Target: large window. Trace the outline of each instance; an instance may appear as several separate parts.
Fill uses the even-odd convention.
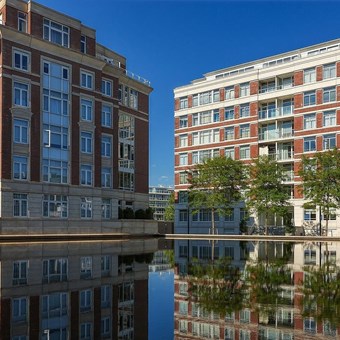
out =
[[[248,145],[244,145],[246,146],[240,146],[240,159],[249,159],[250,157],[250,146]]]
[[[179,128],[184,128],[188,127],[188,117],[186,116],[181,116],[179,119]]]
[[[28,107],[29,103],[29,86],[27,83],[23,83],[16,81],[15,80],[13,85],[14,89],[14,97],[13,95],[14,101],[14,105],[24,107]]]
[[[109,136],[102,136],[101,141],[101,156],[104,157],[111,157],[112,143],[112,138]]]
[[[103,285],[105,286],[101,286],[101,307],[104,308],[110,307],[111,303],[111,286],[109,285]]]
[[[324,111],[323,116],[323,126],[332,126],[336,125],[336,112],[333,110],[329,111]]]
[[[112,81],[106,80],[103,79],[101,83],[101,91],[103,95],[110,96],[111,98],[112,94]]]
[[[225,127],[224,139],[227,140],[233,140],[234,138],[234,127],[227,127],[226,129]]]
[[[42,304],[41,317],[44,319],[58,318],[59,317],[66,316],[68,311],[68,298],[67,293],[58,292],[56,293],[50,293],[52,294],[42,296]]]
[[[45,182],[60,183],[66,184],[68,181],[68,163],[65,161],[58,161],[50,159],[43,159],[43,179]]]
[[[68,216],[68,201],[67,196],[63,195],[49,195],[45,194],[43,197],[43,216],[45,217],[58,218],[67,218]]]
[[[336,91],[335,87],[327,87],[329,88],[324,88],[323,93],[323,103],[332,102],[336,100]]]
[[[316,103],[316,98],[315,91],[309,91],[304,93],[304,106],[308,106],[315,105]]]
[[[43,124],[43,139],[44,147],[48,148],[63,149],[65,150],[68,149],[68,128],[64,127],[47,124]]]
[[[250,137],[250,124],[242,124],[244,125],[240,125],[240,138],[246,138]]]
[[[102,110],[101,121],[102,126],[111,128],[112,126],[112,107],[108,105],[103,104],[102,106]]]
[[[28,142],[28,122],[27,120],[19,119],[14,119],[13,122],[14,143],[27,144]]]
[[[315,137],[305,137],[304,140],[304,152],[308,152],[315,151],[316,149],[316,141]]]
[[[26,194],[18,193],[14,193],[13,196],[13,216],[18,217],[27,217],[28,213],[28,195]]]
[[[227,147],[229,148],[225,148],[225,157],[228,158],[235,159],[235,152],[234,147]]]
[[[242,97],[246,96],[250,94],[250,84],[248,83],[243,83],[241,84],[240,85],[240,95],[238,96]]]
[[[80,175],[81,179],[80,181],[81,185],[86,185],[91,186],[93,182],[93,174],[92,165],[86,164],[82,164],[81,167]]]
[[[80,213],[81,217],[81,218],[85,218],[89,219],[92,218],[92,198],[86,197],[81,197]]]
[[[85,71],[81,71],[81,79],[80,83],[81,87],[89,89],[93,89],[93,74]]]
[[[43,34],[44,39],[54,43],[65,47],[69,47],[69,28],[66,26],[57,23],[47,19],[44,19]]]
[[[14,68],[24,71],[28,71],[29,65],[29,54],[18,50],[14,50],[13,55],[14,53],[13,64]]]
[[[90,322],[85,322],[80,324],[80,340],[91,340],[92,338],[92,323]]]
[[[184,147],[188,146],[188,137],[185,133],[185,135],[180,135],[179,138],[179,147]]]
[[[308,129],[307,130],[316,128],[316,117],[315,113],[310,114],[304,115],[304,129]]]
[[[240,106],[240,118],[248,117],[250,114],[250,109],[249,104],[243,104],[241,105]]]
[[[184,154],[180,154],[179,157],[179,164],[180,166],[187,165],[188,163],[188,154],[186,153],[182,153]]]
[[[90,100],[81,98],[81,119],[87,121],[92,121],[93,109],[93,102]]]
[[[22,321],[26,321],[28,312],[28,308],[27,297],[18,297],[20,298],[16,298],[12,299],[12,313],[13,321],[15,322]]]
[[[314,208],[312,209],[304,209],[304,220],[307,221],[315,221],[316,219],[316,209]]]
[[[68,262],[67,258],[60,258],[56,259],[49,259],[43,260],[43,283],[59,282],[66,281],[67,281],[67,274]]]
[[[90,132],[82,131],[81,134],[81,152],[88,153],[92,153],[92,133]]]
[[[14,261],[13,264],[13,270],[12,281],[13,285],[23,285],[27,284],[28,272],[28,262],[29,261],[25,260]]]
[[[110,219],[111,217],[111,199],[107,198],[102,198],[102,202],[101,206],[102,216],[103,219]]]
[[[80,312],[87,312],[91,310],[92,308],[92,291],[91,289],[88,289],[80,291]]]
[[[235,95],[234,86],[228,86],[230,87],[226,87],[225,90],[225,100],[227,100],[234,99]]]
[[[28,165],[27,163],[28,161],[26,156],[23,156],[13,155],[13,178],[16,179],[23,180],[27,180],[28,176],[27,175]]]
[[[316,80],[316,72],[315,68],[308,68],[310,69],[305,69],[304,72],[304,83],[306,83],[315,82]]]
[[[27,31],[27,14],[22,12],[18,12],[18,31],[26,33]]]
[[[180,109],[184,109],[188,108],[188,98],[186,97],[181,97],[179,100],[179,105],[180,103],[179,107]]]
[[[323,150],[325,150],[334,149],[336,146],[336,135],[334,134],[328,134],[323,136]]]
[[[228,107],[226,107],[225,110],[225,120],[230,120],[234,119],[234,107],[232,106]]]
[[[112,182],[111,168],[107,167],[102,167],[101,174],[101,183],[102,187],[107,188],[111,188]]]
[[[323,79],[334,78],[336,75],[336,67],[335,63],[330,63],[332,64],[327,64],[323,66]]]

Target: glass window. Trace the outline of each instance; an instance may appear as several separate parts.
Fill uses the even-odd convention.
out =
[[[14,53],[13,64],[14,68],[24,71],[28,71],[29,63],[29,54],[21,51],[15,50],[14,49]]]
[[[211,91],[207,91],[207,92],[200,93],[199,96],[199,104],[202,105],[208,104],[212,102],[212,93]]]
[[[82,164],[81,167],[81,185],[86,185],[91,186],[92,184],[92,173],[93,175],[92,169],[92,165],[88,165]]]
[[[92,276],[92,257],[90,256],[85,256],[80,258],[80,277],[84,279],[91,278]]]
[[[43,159],[43,181],[47,182],[56,183],[62,183],[66,184],[68,181],[68,162],[64,161],[58,161],[50,159]]]
[[[246,138],[250,137],[250,124],[242,124],[244,125],[240,125],[240,138]]]
[[[185,154],[180,154],[179,157],[179,164],[180,166],[187,165],[188,163],[188,157],[187,153],[183,153]]]
[[[81,83],[80,81],[81,87],[83,87],[88,89],[92,89],[93,87],[93,75],[90,73],[83,71],[81,73]]]
[[[80,339],[83,340],[91,340],[92,338],[92,323],[90,322],[80,323]]]
[[[111,217],[111,199],[107,198],[102,198],[102,202],[101,206],[102,216],[103,219],[110,219]]]
[[[242,83],[244,84],[240,84],[240,97],[242,97],[246,96],[250,94],[250,84],[248,83]]]
[[[181,116],[179,119],[179,126],[180,128],[184,128],[188,127],[188,117],[186,116]]]
[[[93,102],[90,100],[85,99],[81,99],[81,119],[87,121],[92,121],[93,109]]]
[[[27,297],[20,297],[18,298],[13,298],[12,301],[12,313],[13,321],[15,322],[22,321],[26,321],[27,317],[27,310],[28,312],[27,303]]]
[[[27,175],[28,168],[27,163],[28,162],[27,157],[14,155],[13,158],[13,178],[16,179],[23,180],[27,180],[28,176]]]
[[[304,95],[304,106],[308,106],[315,105],[316,103],[316,98],[315,91],[308,91],[310,92],[305,92]]]
[[[246,146],[240,146],[240,159],[249,159],[250,157],[250,146],[248,145],[244,145]]]
[[[336,114],[334,110],[330,111],[325,111],[323,114],[323,126],[332,126],[336,125]]]
[[[249,104],[243,104],[241,105],[240,106],[240,118],[248,117],[250,115],[250,111]]]
[[[307,221],[315,221],[316,219],[316,209],[304,209],[304,220]]]
[[[213,122],[219,122],[220,118],[219,109],[215,109],[214,111],[213,109]]]
[[[336,135],[334,134],[328,134],[323,136],[323,150],[325,150],[334,149],[336,146]]]
[[[91,310],[92,308],[92,291],[91,289],[88,289],[80,291],[80,312],[87,312]]]
[[[63,293],[57,292],[59,293],[52,293],[48,295],[43,295],[42,298],[41,318],[44,319],[54,318],[58,318],[64,316],[66,316],[68,311],[68,295],[67,293]]]
[[[104,157],[111,157],[112,143],[112,138],[109,136],[103,135],[101,141],[101,156]]]
[[[234,119],[234,107],[232,106],[230,107],[226,107],[225,110],[225,120],[230,120]]]
[[[68,200],[67,196],[63,195],[47,195],[47,194],[43,196],[43,215],[44,217],[57,218],[67,218],[68,216]]]
[[[304,83],[306,83],[315,82],[316,80],[316,72],[315,68],[308,68],[310,69],[305,69],[304,72]]]
[[[181,97],[179,101],[180,103],[180,109],[184,109],[188,108],[188,98],[186,97],[182,97],[182,99]]]
[[[103,104],[102,106],[102,110],[101,121],[102,126],[111,128],[112,126],[112,107],[108,105]]]
[[[111,322],[111,318],[107,316],[108,317],[102,317],[101,320],[101,336],[104,338],[110,337],[111,331],[110,332],[111,328],[110,326]]]
[[[179,197],[178,195],[179,199],[179,203],[187,203],[188,201],[188,195],[187,191],[181,191],[178,193]]]
[[[304,129],[312,129],[316,128],[316,117],[315,113],[310,114],[304,115]]]
[[[179,221],[182,222],[187,222],[188,220],[188,211],[186,210],[179,210]]]
[[[137,110],[138,108],[138,91],[133,89],[130,89],[130,97],[129,106],[134,109]]]
[[[225,148],[225,157],[228,158],[235,159],[235,152],[234,147],[228,147],[230,148]]]
[[[81,207],[80,205],[81,218],[92,218],[92,198],[88,197],[81,197]]]
[[[323,79],[334,78],[336,75],[336,67],[335,63],[331,63],[333,64],[328,64],[323,66]]]
[[[108,285],[103,285],[105,286],[101,286],[101,307],[104,308],[110,307],[111,303],[111,287]]]
[[[179,175],[179,184],[187,184],[188,182],[188,176],[187,172],[181,172]]]
[[[57,23],[47,19],[44,19],[43,34],[44,39],[54,43],[65,47],[69,47],[69,28],[66,26]]]
[[[194,94],[196,95],[193,95],[192,104],[193,108],[194,107],[198,106],[198,94]]]
[[[13,216],[18,217],[27,217],[28,213],[28,196],[27,194],[15,193],[13,195]]]
[[[219,89],[217,89],[213,91],[213,102],[217,102],[220,101],[220,93]]]
[[[111,259],[110,255],[104,255],[102,256],[101,257],[101,275],[102,277],[107,276],[110,274],[111,264]]]
[[[28,142],[28,121],[26,120],[19,119],[15,119],[13,120],[14,138],[14,143],[27,144]]]
[[[234,98],[234,86],[228,86],[230,87],[226,87],[225,90],[225,100],[235,99]]]
[[[112,173],[111,168],[107,167],[102,167],[101,174],[101,183],[102,187],[107,188],[111,188],[112,178]]]
[[[336,91],[335,87],[327,87],[329,88],[324,88],[323,93],[323,101],[324,103],[331,102],[336,100]]]
[[[112,81],[106,80],[103,79],[101,83],[101,91],[103,95],[110,96],[111,98],[112,94]]]
[[[229,210],[229,214],[226,213],[225,217],[225,221],[228,222],[233,222],[234,220],[234,208],[231,208],[230,212]]]
[[[27,284],[28,272],[28,262],[29,261],[25,260],[14,261],[13,264],[13,272],[12,281],[13,285],[25,285]]]
[[[92,134],[93,133],[89,132],[82,131],[81,134],[81,152],[88,153],[92,153]]]
[[[179,147],[184,147],[188,146],[188,136],[186,135],[180,135],[179,138]]]
[[[80,43],[80,47],[82,48],[80,48],[82,53],[87,53],[87,41],[86,36],[82,35],[81,38]]]
[[[22,83],[15,81],[14,84],[14,105],[18,106],[27,107],[28,107],[28,88],[29,90],[28,84]]]
[[[305,137],[304,140],[304,152],[316,151],[316,138],[314,137]]]
[[[67,281],[68,263],[68,259],[66,258],[60,258],[56,259],[49,259],[43,260],[43,283],[59,282],[66,281]]]
[[[226,129],[225,127],[224,139],[227,140],[233,140],[234,138],[234,127],[227,127]]]
[[[27,31],[27,14],[22,12],[18,12],[18,31],[26,33]]]

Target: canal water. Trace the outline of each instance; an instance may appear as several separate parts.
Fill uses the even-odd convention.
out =
[[[145,340],[200,339],[283,339],[340,339],[340,269],[339,265],[340,247],[339,242],[277,242],[222,240],[167,240],[152,239],[115,240],[83,242],[8,243],[0,245],[1,270],[0,339],[21,340],[44,339],[139,339]]]

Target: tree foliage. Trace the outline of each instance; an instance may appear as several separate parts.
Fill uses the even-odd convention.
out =
[[[340,204],[340,153],[339,149],[329,150],[330,151],[316,153],[312,158],[304,157],[303,156],[299,173],[303,183],[303,192],[308,205],[318,206],[323,214],[329,217],[331,208],[339,208]],[[328,219],[326,219],[326,235],[328,232]]]
[[[175,207],[175,199],[174,192],[172,192],[169,198],[167,205],[165,209],[164,218],[165,221],[174,221]]]
[[[197,212],[202,208],[209,209],[211,212],[212,228],[214,231],[214,217],[215,213],[222,215],[229,215],[231,212],[231,207],[236,203],[242,200],[242,190],[244,189],[246,181],[246,176],[243,163],[239,161],[223,157],[216,157],[211,159],[207,159],[201,164],[197,165],[196,169],[197,171],[189,177],[190,186],[189,191],[189,204],[193,211],[193,212]]]
[[[258,217],[264,214],[265,220],[265,230],[268,234],[267,225],[267,221],[270,214],[275,214],[279,216],[285,217],[288,213],[290,195],[286,187],[283,183],[286,177],[283,167],[274,160],[273,160],[267,156],[261,156],[252,163],[249,167],[249,182],[247,194],[247,205],[250,211],[257,214]]]

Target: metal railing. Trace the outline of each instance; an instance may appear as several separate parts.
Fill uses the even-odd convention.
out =
[[[259,110],[258,117],[259,115],[259,119],[269,119],[284,116],[288,115],[293,114],[294,106],[292,105],[288,106],[283,106],[281,107],[264,110]]]
[[[294,131],[292,130],[288,130],[276,129],[274,130],[262,132],[259,133],[259,140],[261,141],[265,141],[279,139],[286,138],[290,138],[294,136]]]

